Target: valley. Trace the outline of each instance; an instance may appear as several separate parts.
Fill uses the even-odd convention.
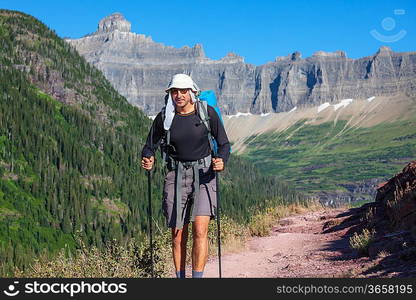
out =
[[[340,203],[372,200],[375,194],[375,187],[399,171],[402,165],[415,158],[416,154],[416,98],[402,95],[388,97],[377,97],[353,100],[345,106],[330,105],[297,109],[291,112],[277,113],[265,115],[227,116],[224,120],[232,145],[233,151],[255,163],[265,174],[274,175],[289,183],[297,190],[319,198],[325,205],[334,205]]]

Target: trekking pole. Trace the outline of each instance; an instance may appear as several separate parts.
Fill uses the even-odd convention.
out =
[[[151,268],[151,275],[153,279],[154,277],[154,269],[153,250],[153,243],[152,224],[152,212],[151,193],[151,170],[149,170],[147,171],[148,183],[148,195],[149,205],[148,209],[149,225],[149,232],[150,248]]]
[[[217,204],[217,233],[218,251],[219,271],[219,278],[222,278],[221,263],[221,239],[220,220],[220,202],[219,183],[219,173],[217,170],[216,175],[216,184]]]

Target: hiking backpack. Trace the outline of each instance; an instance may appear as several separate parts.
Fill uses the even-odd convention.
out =
[[[196,110],[202,124],[204,124],[208,131],[208,137],[211,150],[214,154],[214,157],[217,153],[218,149],[217,143],[215,139],[212,135],[210,126],[209,122],[208,109],[208,105],[213,107],[217,113],[222,123],[224,123],[218,106],[216,97],[214,91],[210,90],[206,90],[201,92],[197,97],[196,106]],[[168,164],[170,159],[169,154],[173,146],[170,143],[170,129],[165,131],[165,135],[162,139],[160,146],[161,151],[163,160]],[[168,98],[168,94],[165,97],[165,105],[162,109],[162,120],[165,121],[165,111]]]

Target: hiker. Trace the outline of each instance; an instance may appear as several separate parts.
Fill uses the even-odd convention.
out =
[[[210,220],[216,217],[216,172],[223,171],[230,154],[230,144],[223,125],[214,108],[209,105],[204,106],[197,99],[200,90],[191,77],[185,74],[175,74],[166,90],[166,105],[154,120],[142,152],[142,167],[147,170],[151,170],[154,164],[156,148],[160,145],[168,171],[164,181],[162,209],[172,233],[172,254],[177,278],[185,278],[186,249],[188,234],[188,224],[192,222],[193,243],[192,248],[192,277],[201,279],[208,256],[208,228]],[[217,144],[217,156],[213,157],[211,134]],[[204,110],[209,119],[205,124],[201,118]]]

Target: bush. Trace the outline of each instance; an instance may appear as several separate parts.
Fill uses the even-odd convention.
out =
[[[35,260],[31,267],[26,270],[16,270],[15,277],[60,278],[129,278],[151,277],[151,262],[149,242],[145,241],[139,244],[133,239],[125,246],[121,245],[118,241],[114,240],[109,243],[101,250],[96,247],[87,248],[84,243],[78,241],[79,247],[73,255],[67,247],[61,250],[57,256],[51,259],[45,255],[40,258]],[[166,248],[166,235],[160,235],[154,241],[154,271],[155,277],[164,277],[168,271],[166,267],[167,253],[171,254]]]
[[[349,240],[349,243],[351,248],[356,250],[360,254],[364,255],[368,255],[369,253],[368,254],[369,245],[373,242],[375,234],[375,230],[369,231],[368,229],[364,229],[360,235],[356,231],[354,234]]]
[[[312,210],[321,208],[322,206],[315,202],[312,201],[304,204],[296,203],[288,205],[280,205],[274,207],[270,206],[263,210],[259,210],[255,211],[250,219],[248,226],[250,236],[268,236],[272,227],[274,226],[279,219],[286,217],[290,215],[303,213],[308,210]]]
[[[248,232],[246,228],[229,217],[225,215],[221,215],[220,219],[221,237],[221,242],[222,250],[229,251],[237,250],[241,248],[244,244],[248,236]],[[209,230],[209,236],[208,234],[209,242],[209,255],[216,255],[218,252],[218,238],[217,234],[218,230],[217,225],[217,221],[210,221]]]

